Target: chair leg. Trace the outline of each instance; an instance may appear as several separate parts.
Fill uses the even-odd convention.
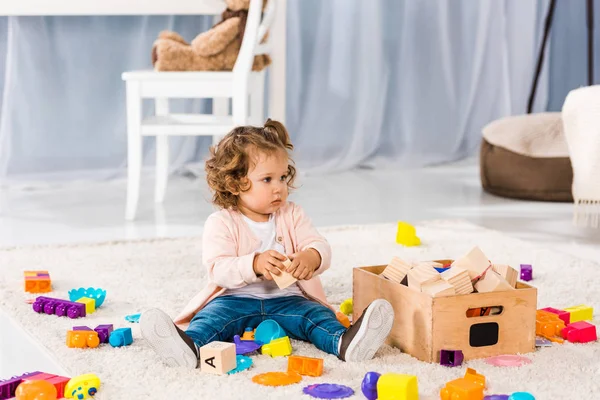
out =
[[[229,115],[229,98],[213,98],[213,115],[218,116],[225,116]],[[227,132],[224,132],[223,135],[214,135],[212,138],[212,146],[216,146],[221,139]]]
[[[126,213],[125,218],[130,221],[135,219],[139,197],[141,175],[142,159],[142,150],[141,119],[142,115],[141,108],[141,102],[140,83],[135,81],[128,81],[126,90],[127,117],[128,153],[128,179],[127,194]]]
[[[262,126],[264,122],[265,118],[264,111],[264,90],[265,92],[264,84],[265,80],[264,78],[264,74],[261,74],[261,78],[257,79],[256,86],[252,88],[250,96],[250,123],[257,126]]]
[[[249,95],[247,91],[242,92],[244,93],[235,94],[232,100],[232,114],[233,124],[236,126],[247,125],[249,117]]]
[[[169,135],[156,135],[156,160],[155,193],[155,203],[161,203],[164,201],[169,173]],[[155,98],[155,114],[158,116],[169,114],[169,107],[168,98]]]

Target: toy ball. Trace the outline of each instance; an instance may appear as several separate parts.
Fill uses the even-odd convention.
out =
[[[106,295],[106,290],[99,288],[94,288],[91,287],[87,288],[71,289],[68,293],[70,301],[74,302],[78,300],[83,297],[87,297],[95,300],[95,307],[98,308],[102,305],[105,299]]]
[[[49,382],[42,380],[26,380],[17,387],[15,392],[15,396],[17,400],[57,400],[57,391],[54,385]]]

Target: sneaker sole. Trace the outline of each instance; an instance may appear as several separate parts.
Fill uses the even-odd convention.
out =
[[[196,369],[198,362],[195,354],[180,336],[170,317],[165,313],[157,309],[152,309],[143,313],[140,319],[140,328],[142,335],[151,347],[164,361],[168,365],[172,367],[186,367],[190,369]]]
[[[373,358],[377,351],[385,341],[391,330],[393,323],[394,312],[390,303],[381,299],[372,302],[366,311],[361,325],[358,332],[349,345],[344,356],[346,361],[365,361]]]

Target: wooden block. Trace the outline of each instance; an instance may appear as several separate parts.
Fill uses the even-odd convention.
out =
[[[483,275],[486,271],[491,265],[488,259],[482,251],[478,247],[474,247],[468,254],[457,260],[452,263],[452,267],[456,266],[467,270],[472,281],[476,280]]]
[[[294,275],[284,271],[281,271],[281,275],[280,276],[272,275],[273,279],[276,283],[280,289],[284,289],[295,283],[298,280],[292,276]],[[290,266],[292,262],[288,259],[286,259],[283,263],[284,267],[286,268]]]
[[[447,282],[443,280],[439,280],[432,283],[426,284],[422,286],[422,292],[430,294],[433,297],[438,297],[451,296],[456,294],[455,288]]]
[[[508,265],[500,264],[494,264],[492,267],[493,271],[497,272],[501,276],[513,287],[516,287],[516,284],[518,276],[518,271]]]
[[[496,292],[499,291],[514,290],[515,288],[508,283],[505,279],[496,272],[492,270],[489,270],[484,277],[479,280],[475,285],[475,289],[480,293]]]
[[[443,264],[438,262],[432,261],[426,261],[424,262],[419,262],[418,265],[424,265],[429,266],[433,268],[442,268],[443,266]]]
[[[201,372],[207,372],[209,373],[223,375],[237,367],[236,356],[236,349],[234,343],[221,342],[215,341],[201,347],[200,352]]]
[[[394,282],[401,283],[406,276],[408,272],[413,266],[397,257],[393,257],[392,261],[390,263],[382,273],[383,276]]]
[[[468,271],[458,267],[452,267],[447,270],[441,273],[441,278],[453,286],[457,295],[469,294],[474,291],[473,287]]]
[[[435,282],[441,279],[440,275],[433,267],[426,265],[417,265],[410,270],[407,275],[408,279],[408,286],[413,289],[420,291],[422,290],[422,286],[428,284]]]

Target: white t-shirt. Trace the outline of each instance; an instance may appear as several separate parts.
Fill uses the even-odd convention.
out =
[[[274,281],[263,280],[260,282],[249,284],[241,288],[233,289],[227,289],[222,295],[231,295],[241,297],[249,297],[253,298],[264,299],[297,295],[302,296],[304,295],[296,283],[284,289],[280,289]],[[261,242],[260,248],[256,250],[260,253],[270,250],[274,250],[285,255],[285,250],[282,244],[276,242],[276,226],[274,217],[272,214],[267,222],[256,222],[247,217],[242,215],[243,219],[254,234]]]

